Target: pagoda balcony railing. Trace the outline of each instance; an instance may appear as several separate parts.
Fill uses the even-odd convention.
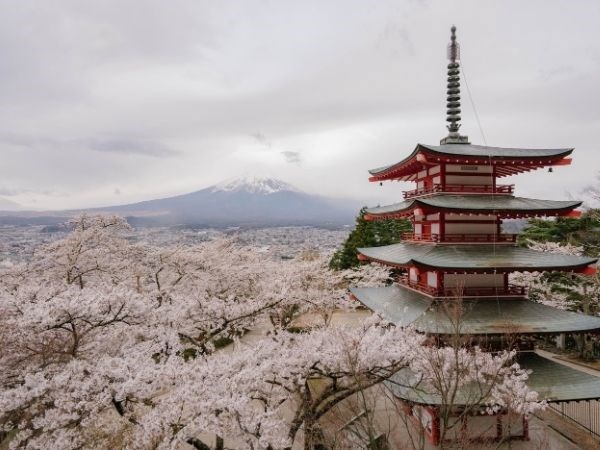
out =
[[[424,283],[412,281],[406,275],[399,278],[399,283],[411,288],[435,297],[475,297],[498,296],[524,296],[527,292],[524,286],[513,285],[494,287],[472,287],[450,288],[439,288],[430,286]]]
[[[487,234],[426,234],[404,233],[402,235],[402,240],[422,242],[449,243],[515,243],[517,238],[517,234],[497,234],[493,233]]]
[[[419,188],[409,191],[405,191],[403,195],[405,199],[427,194],[442,192],[461,193],[487,193],[510,194],[514,193],[514,184],[508,185],[496,185],[495,191],[493,185],[476,185],[454,184],[448,184],[444,186],[440,184],[434,184],[433,186],[425,188]]]

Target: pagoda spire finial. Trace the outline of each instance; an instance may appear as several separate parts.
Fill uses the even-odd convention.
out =
[[[468,137],[459,134],[461,116],[460,101],[460,47],[456,39],[456,26],[451,26],[451,40],[447,48],[447,56],[449,63],[447,67],[448,71],[447,86],[447,116],[446,121],[450,123],[447,127],[449,131],[449,135],[441,140],[440,144],[461,143],[468,143]]]

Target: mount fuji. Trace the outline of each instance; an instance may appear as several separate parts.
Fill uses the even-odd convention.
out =
[[[357,202],[329,198],[306,193],[287,183],[277,179],[269,178],[247,177],[223,182],[195,192],[171,197],[118,206],[86,210],[90,212],[110,212],[126,216],[131,223],[142,225],[173,225],[177,224],[203,226],[251,226],[324,225],[337,226],[347,224],[352,224],[360,206]]]

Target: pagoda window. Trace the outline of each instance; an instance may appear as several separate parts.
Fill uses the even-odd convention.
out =
[[[489,165],[469,165],[451,164],[446,165],[446,173],[471,174],[488,174],[488,175],[493,173],[493,167]]]
[[[484,288],[489,287],[504,287],[505,279],[504,274],[444,274],[444,287],[447,289],[459,289],[463,287],[467,288],[472,287],[480,287]]]
[[[497,225],[495,221],[487,223],[470,223],[467,221],[460,223],[447,222],[445,225],[445,234],[497,234]]]
[[[444,226],[444,236],[451,237],[451,235],[489,235],[490,239],[486,239],[493,241],[495,236],[498,234],[498,219],[496,215],[467,215],[447,214]]]
[[[412,282],[418,282],[419,280],[419,270],[415,267],[410,267],[409,270],[409,280]]]
[[[422,235],[423,231],[423,228],[421,223],[415,223],[414,226],[414,234],[418,236]]]
[[[428,271],[427,273],[426,271],[427,279],[427,285],[431,287],[438,288],[438,276],[437,272],[432,271]]]
[[[446,184],[451,185],[464,185],[471,186],[475,185],[488,186],[493,186],[493,180],[491,176],[487,175],[482,176],[460,175],[448,174],[450,175],[446,175]]]
[[[458,222],[462,223],[467,222],[480,222],[478,223],[486,222],[495,223],[497,220],[497,215],[493,214],[458,214],[446,213],[446,222]]]

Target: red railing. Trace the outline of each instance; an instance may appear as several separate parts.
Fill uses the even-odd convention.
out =
[[[447,234],[443,235],[437,234],[426,234],[402,233],[402,240],[410,241],[444,243],[515,243],[517,238],[517,234],[496,234],[492,233],[488,234]]]
[[[457,296],[456,295],[469,297],[472,296],[476,297],[479,296],[522,296],[526,294],[526,290],[524,286],[509,285],[506,287],[464,287],[460,289],[444,289],[444,295],[447,296]]]
[[[456,193],[454,192],[467,193],[488,193],[511,194],[514,192],[514,185],[496,185],[496,189],[494,190],[493,185],[481,185],[447,184],[445,187],[440,184],[436,184],[427,188],[420,188],[409,191],[405,191],[403,195],[405,199],[427,194],[441,192],[449,192]]]
[[[414,289],[428,294],[434,296],[438,296],[438,289],[434,287],[429,286],[425,284],[413,281],[408,278],[408,276],[402,276],[399,280],[401,284],[403,284]]]
[[[509,243],[515,243],[517,238],[516,234],[493,234],[446,234],[439,237],[442,239],[437,242],[463,242],[478,243],[483,242],[500,243],[504,242]]]
[[[434,242],[439,242],[437,239],[438,235],[436,234],[415,234],[411,232],[407,232],[409,233],[402,233],[401,237],[403,241],[413,241]]]
[[[496,287],[473,287],[451,288],[438,288],[427,285],[423,283],[412,281],[406,275],[399,278],[399,283],[411,288],[435,297],[474,297],[497,296],[524,296],[526,293],[526,288],[522,286],[512,285]]]

